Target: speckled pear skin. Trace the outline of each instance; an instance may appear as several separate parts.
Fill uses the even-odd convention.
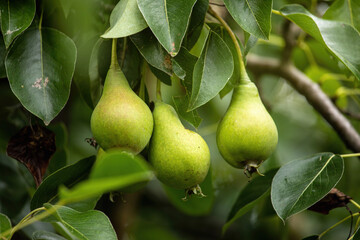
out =
[[[250,165],[256,167],[270,156],[277,146],[278,138],[278,134],[276,126],[273,120],[263,105],[259,96],[256,86],[249,80],[235,87],[233,93],[231,102],[226,113],[218,126],[217,133],[217,143],[219,151],[225,160],[231,165],[237,168],[245,168]]]
[[[197,185],[204,181],[209,169],[210,163],[210,152],[206,143],[200,135],[194,132],[184,128],[176,112],[173,107],[162,102],[156,102],[154,112],[153,110],[154,122],[154,132],[150,141],[149,152],[149,159],[154,169],[158,179],[165,184],[171,187],[182,189],[188,189]]]
[[[148,143],[151,137],[153,129],[153,117],[151,112],[147,105],[133,92],[128,83],[118,64],[117,63],[111,65],[106,77],[103,93],[91,116],[91,130],[95,139],[100,146],[105,150],[116,148],[136,154],[140,153]]]

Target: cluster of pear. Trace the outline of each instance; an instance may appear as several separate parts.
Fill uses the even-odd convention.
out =
[[[148,158],[155,171],[157,178],[165,184],[175,188],[187,189],[191,193],[203,194],[199,190],[199,185],[205,178],[208,172],[210,164],[210,151],[205,141],[199,134],[184,128],[174,108],[160,100],[156,100],[153,114],[144,101],[133,92],[119,66],[116,55],[116,44],[113,48],[111,65],[106,77],[102,95],[91,116],[91,129],[96,141],[104,151],[116,148],[137,155],[149,144]],[[220,153],[234,167],[246,169],[250,172],[258,167],[261,162],[268,158],[277,145],[277,132],[275,124],[261,102],[257,89],[249,79],[235,87],[231,103],[224,117],[218,127],[217,136],[217,142]]]

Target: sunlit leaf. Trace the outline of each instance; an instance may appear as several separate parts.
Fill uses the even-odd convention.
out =
[[[110,17],[110,29],[100,37],[107,38],[120,38],[132,35],[141,31],[147,27],[147,24],[138,8],[137,0],[120,0],[113,10]]]
[[[347,23],[353,26],[359,31],[360,31],[360,2],[357,0],[335,0],[327,10],[323,16],[324,20],[325,19],[340,21]]]
[[[360,52],[360,44],[353,44],[360,42],[360,34],[350,25],[335,21],[325,20],[317,17],[308,12],[305,8],[299,5],[294,4],[292,5],[288,5],[281,9],[281,13],[287,18],[292,21],[317,40],[323,44],[354,74],[356,78],[360,80],[360,55],[355,53]]]
[[[153,178],[153,173],[148,168],[144,160],[137,156],[117,150],[113,150],[104,154],[104,156],[99,159],[92,170],[89,179],[81,182],[70,189],[70,190],[64,187],[60,188],[60,198],[66,202],[75,202],[99,196],[107,192],[119,190],[128,192],[135,191],[144,186],[149,180]]]
[[[111,223],[107,216],[102,212],[95,210],[91,210],[84,212],[79,212],[68,207],[63,206],[59,206],[53,205],[46,203],[44,205],[47,210],[53,212],[53,216],[59,221],[75,236],[82,240],[97,240],[102,239],[113,240],[117,240],[117,236]]]
[[[129,153],[117,150],[108,150],[101,156],[101,160],[97,161],[95,165],[90,174],[90,179],[103,179],[115,177],[120,177],[132,174],[139,173],[149,172],[150,170],[148,165],[144,159],[139,155],[135,156]],[[136,182],[133,186],[117,189],[123,192],[133,192],[138,190],[145,186],[149,179],[142,182]]]
[[[1,213],[0,214],[0,235],[1,237],[3,233],[10,229],[11,229],[11,222],[9,218],[5,215]],[[8,235],[4,236],[4,237],[8,237]],[[8,238],[4,238],[6,239]]]

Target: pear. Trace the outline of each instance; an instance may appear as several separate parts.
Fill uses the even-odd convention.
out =
[[[251,82],[246,73],[242,80],[234,89],[231,102],[226,113],[218,126],[216,137],[219,151],[225,160],[231,165],[237,168],[245,168],[245,172],[251,173],[257,170],[260,164],[268,158],[276,148],[278,140],[278,134],[276,126],[273,120],[261,102],[258,91],[254,83]]]
[[[150,110],[143,100],[138,97],[132,90],[118,64],[116,54],[116,43],[113,42],[112,57],[111,65],[106,77],[102,95],[91,116],[91,130],[97,143],[106,151],[111,148],[116,148],[136,154],[142,151],[148,143],[151,137],[153,129],[153,118]]]
[[[149,144],[149,159],[154,169],[158,179],[165,184],[171,187],[181,189],[187,189],[189,193],[198,193],[202,195],[198,185],[203,182],[208,172],[210,164],[210,152],[206,143],[200,135],[194,132],[184,128],[176,112],[173,107],[160,101],[156,101],[153,113],[154,119],[154,132]]]

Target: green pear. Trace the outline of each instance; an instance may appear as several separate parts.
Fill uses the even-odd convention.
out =
[[[112,61],[111,65],[106,77],[102,95],[91,116],[91,129],[95,139],[100,146],[105,150],[112,148],[118,148],[136,154],[142,151],[148,143],[151,137],[153,129],[153,118],[150,110],[143,100],[138,97],[132,90],[118,64],[116,57],[116,51],[113,50]]]
[[[191,193],[197,193],[199,190],[199,185],[204,180],[208,172],[210,164],[210,152],[206,143],[200,135],[194,132],[184,128],[176,112],[173,107],[160,101],[155,102],[155,108],[153,112],[154,120],[154,132],[149,144],[149,159],[155,171],[157,177],[160,181],[169,186],[174,188],[185,189],[192,191]]]
[[[219,151],[225,160],[231,165],[237,168],[245,168],[250,174],[257,170],[258,166],[271,155],[277,146],[278,138],[278,134],[276,126],[273,120],[262,103],[257,88],[245,74],[245,79],[234,88],[231,102],[226,113],[218,126],[216,138]]]

